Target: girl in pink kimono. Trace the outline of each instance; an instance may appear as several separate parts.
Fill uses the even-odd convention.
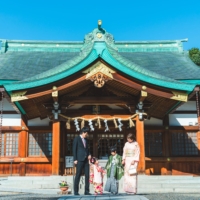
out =
[[[99,194],[103,194],[103,177],[105,174],[106,173],[104,169],[100,166],[99,165],[98,159],[94,157],[93,156],[90,160],[90,183],[94,185],[94,189],[95,195]]]
[[[126,142],[123,150],[122,164],[125,164],[124,173],[124,191],[128,194],[136,194],[137,190],[137,175],[131,175],[129,174],[129,170],[130,166],[135,166],[133,167],[137,169],[138,163],[139,162],[140,150],[138,143],[135,140],[135,138],[133,134],[129,133],[127,137],[127,141],[129,142]]]

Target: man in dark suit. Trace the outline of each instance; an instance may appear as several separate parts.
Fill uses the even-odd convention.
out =
[[[74,187],[74,195],[79,195],[78,191],[79,187],[80,178],[82,171],[82,169],[84,169],[85,177],[85,195],[91,195],[89,192],[89,163],[88,159],[92,158],[91,157],[89,150],[88,140],[86,138],[88,134],[89,130],[89,128],[87,127],[83,127],[80,132],[80,135],[75,138],[74,137],[73,146],[73,151],[74,163],[76,166],[76,173]]]

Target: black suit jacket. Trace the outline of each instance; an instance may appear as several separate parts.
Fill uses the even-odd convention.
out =
[[[80,136],[76,136],[78,137],[74,138],[73,145],[73,153],[74,161],[76,160],[80,161],[84,161],[90,154],[89,149],[88,141],[89,140],[85,139],[86,145],[86,147],[84,147],[82,139]]]

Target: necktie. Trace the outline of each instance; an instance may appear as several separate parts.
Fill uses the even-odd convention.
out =
[[[83,137],[82,139],[84,147],[86,147],[85,140]]]

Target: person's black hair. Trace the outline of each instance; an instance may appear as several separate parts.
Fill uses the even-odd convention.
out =
[[[114,146],[112,147],[110,147],[110,152],[117,152],[117,148]]]
[[[90,129],[87,127],[83,127],[80,131],[81,136],[82,134],[83,133],[87,133],[85,132],[89,133]]]
[[[95,164],[98,159],[96,157],[92,157],[90,160],[91,163],[94,164]]]

